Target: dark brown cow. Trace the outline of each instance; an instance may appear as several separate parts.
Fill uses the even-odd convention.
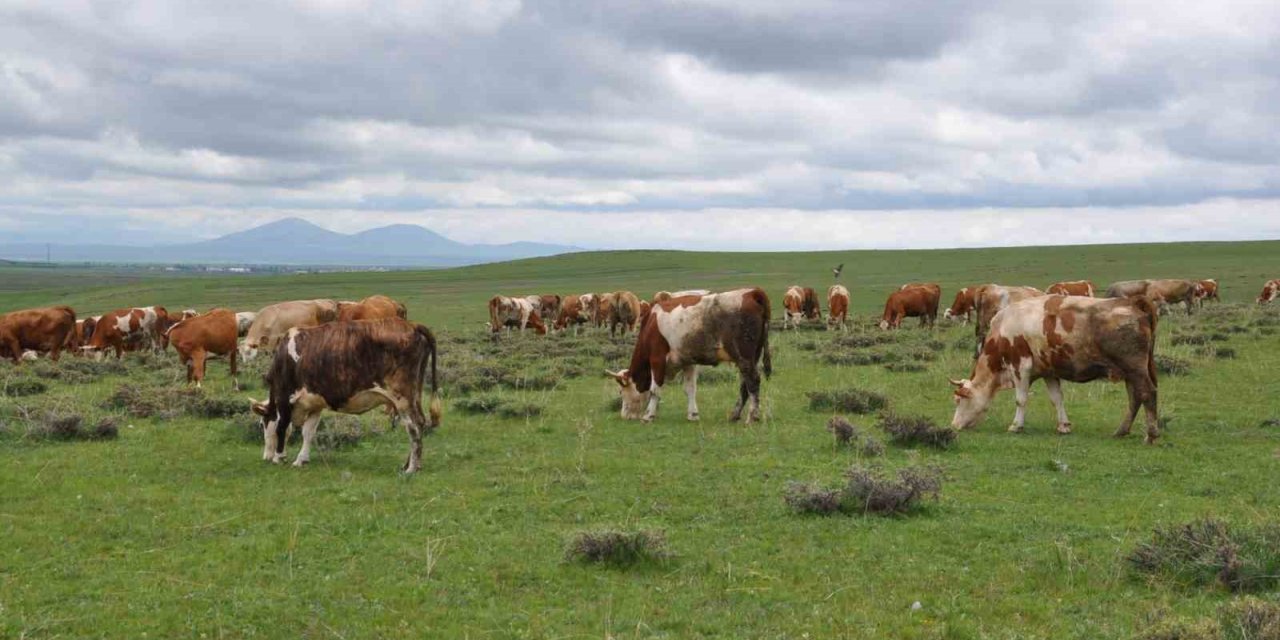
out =
[[[575,295],[568,295],[563,298],[558,316],[554,324],[555,330],[563,330],[572,325],[576,336],[580,326],[589,322],[591,316],[589,311],[583,304],[581,296]]]
[[[993,319],[997,313],[1007,307],[1012,303],[1031,298],[1045,295],[1043,291],[1033,287],[1011,286],[1006,286],[995,284],[989,284],[978,287],[974,294],[974,308],[977,318],[975,325],[975,358],[979,353]]]
[[[7,357],[17,364],[22,359],[24,351],[31,350],[40,353],[48,352],[51,360],[57,361],[70,335],[74,332],[76,324],[75,311],[66,305],[14,311],[0,315],[0,358]]]
[[[639,298],[631,291],[617,291],[607,295],[609,302],[610,316],[609,320],[610,336],[615,335],[615,330],[620,326],[624,334],[630,330],[638,330],[641,310]]]
[[[373,320],[397,317],[403,319],[407,319],[407,309],[404,304],[384,295],[373,295],[356,302],[343,301],[337,303],[337,321]]]
[[[163,323],[167,323],[168,313],[163,307],[154,307],[118,309],[103,315],[96,324],[93,334],[82,350],[102,357],[107,349],[114,349],[118,359],[125,350],[133,350],[145,343],[158,347],[161,339],[157,334],[157,327]]]
[[[1265,282],[1264,286],[1256,301],[1259,304],[1267,304],[1273,301],[1280,296],[1280,279],[1275,279]]]
[[[729,419],[737,421],[748,404],[747,423],[759,419],[759,397],[761,378],[756,364],[762,363],[765,378],[772,374],[771,357],[768,346],[770,311],[769,299],[763,289],[753,288],[700,296],[677,297],[654,305],[650,317],[639,333],[629,368],[606,374],[617,382],[622,400],[621,417],[651,422],[656,415],[668,368],[682,371],[687,399],[687,419],[698,420],[699,414],[696,402],[697,365],[714,366],[721,362],[733,362],[740,372],[740,397]]]
[[[179,321],[168,330],[167,339],[174,347],[179,359],[187,368],[187,383],[195,382],[196,387],[200,388],[205,375],[207,359],[212,356],[224,356],[228,358],[233,387],[238,389],[237,372],[237,325],[235,312],[228,309],[218,308],[201,315]]]
[[[1127,436],[1140,406],[1146,408],[1147,444],[1158,439],[1157,384],[1154,354],[1157,309],[1146,297],[1100,299],[1080,297],[1046,296],[1015,302],[996,316],[969,379],[952,381],[956,406],[951,427],[965,430],[981,422],[998,390],[1012,386],[1016,392],[1016,413],[1009,431],[1023,431],[1030,384],[1042,377],[1057,411],[1058,433],[1070,433],[1071,425],[1063,404],[1060,381],[1083,382],[1109,378],[1125,380],[1130,406],[1115,436]]]
[[[830,329],[834,326],[838,326],[841,329],[847,329],[847,319],[850,296],[848,289],[842,285],[836,284],[828,288],[828,315],[827,328]]]
[[[784,297],[784,327],[798,328],[801,320],[821,320],[821,312],[815,291],[810,287],[804,287],[793,285],[786,290]]]
[[[397,318],[370,321],[335,322],[311,328],[293,328],[276,349],[271,368],[266,378],[271,393],[266,402],[250,400],[253,411],[260,416],[264,435],[263,459],[278,463],[285,460],[285,444],[295,422],[302,424],[303,444],[293,464],[300,467],[309,461],[310,451],[322,412],[326,409],[351,414],[361,414],[380,406],[387,406],[405,426],[411,441],[409,456],[402,468],[407,474],[421,469],[423,431],[434,430],[441,423],[441,409],[438,394],[437,355],[436,340],[429,328]],[[428,366],[432,388],[429,407],[430,420],[422,410],[422,392]]]
[[[963,318],[961,323],[968,323],[975,308],[975,295],[980,287],[980,285],[961,288],[957,293],[950,308],[944,311],[943,316],[947,319]]]
[[[1095,288],[1093,283],[1088,280],[1078,280],[1076,281],[1066,281],[1055,283],[1046,290],[1046,294],[1055,295],[1095,297]]]
[[[1196,298],[1198,304],[1201,308],[1206,300],[1212,300],[1216,302],[1220,302],[1218,282],[1214,279],[1198,280],[1199,289],[1197,289]]]
[[[884,330],[899,327],[905,317],[919,317],[921,326],[927,325],[932,327],[936,319],[942,289],[936,283],[920,284],[913,283],[904,286],[888,297],[879,327]]]

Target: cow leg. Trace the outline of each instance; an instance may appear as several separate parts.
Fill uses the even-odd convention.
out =
[[[1147,432],[1144,442],[1151,445],[1159,438],[1158,400],[1156,387],[1148,379],[1144,379],[1137,390],[1138,397],[1145,409],[1147,428]]]
[[[1114,437],[1125,437],[1129,435],[1132,424],[1142,403],[1139,398],[1133,381],[1126,379],[1125,383],[1129,401],[1129,406],[1126,414],[1120,426],[1114,433]]]
[[[1030,380],[1029,376],[1024,375],[1022,371],[1019,371],[1015,377],[1015,399],[1016,405],[1015,416],[1013,422],[1008,429],[1009,432],[1016,433],[1021,433],[1024,429],[1026,409],[1029,393]]]
[[[655,417],[660,403],[661,385],[654,380],[650,388],[650,395],[645,414],[641,419],[642,422],[649,423],[653,421]]]
[[[277,447],[275,421],[271,420],[265,420],[263,430],[264,443],[263,458],[264,461],[275,461],[275,451]]]
[[[421,470],[422,446],[422,435],[427,426],[425,418],[421,416],[420,407],[416,412],[412,411],[410,416],[402,416],[401,420],[404,424],[410,440],[410,450],[409,455],[402,469],[403,473],[413,473]]]
[[[300,450],[293,464],[297,468],[309,463],[311,446],[313,442],[321,416],[321,412],[316,412],[305,420],[302,425],[303,442]]]
[[[237,349],[233,348],[228,354],[229,361],[230,373],[232,380],[234,390],[239,391],[237,373],[238,375],[237,366]]]
[[[761,383],[760,374],[754,369],[754,363],[751,363],[747,372],[746,388],[750,405],[747,414],[746,425],[760,420],[760,406],[759,395]]]
[[[207,354],[202,348],[197,348],[191,355],[189,367],[196,384],[196,388],[202,388],[202,381],[204,377]]]
[[[1071,433],[1071,424],[1066,413],[1063,398],[1060,379],[1052,378],[1045,378],[1045,384],[1049,396],[1057,411],[1057,432],[1064,435]]]
[[[683,371],[684,385],[684,389],[687,399],[687,419],[690,421],[699,421],[699,412],[696,401],[697,383],[697,377],[698,371],[696,365],[689,365]]]

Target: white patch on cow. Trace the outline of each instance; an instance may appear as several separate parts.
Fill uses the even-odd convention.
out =
[[[298,329],[294,328],[289,331],[287,339],[287,351],[289,355],[295,363],[300,362],[300,354],[297,348],[296,340],[298,333]]]
[[[130,324],[131,314],[127,313],[116,318],[116,327],[120,333],[126,336],[131,334]]]

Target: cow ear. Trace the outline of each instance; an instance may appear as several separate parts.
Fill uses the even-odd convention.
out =
[[[252,412],[257,415],[261,416],[265,416],[267,411],[267,404],[266,402],[254,400],[253,398],[249,398]]]

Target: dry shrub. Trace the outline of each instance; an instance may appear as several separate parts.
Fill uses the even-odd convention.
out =
[[[526,401],[524,402],[505,402],[500,405],[497,410],[498,415],[504,418],[526,418],[535,417],[541,414],[544,408],[541,405],[531,402]]]
[[[1206,518],[1184,524],[1159,527],[1153,531],[1152,539],[1139,545],[1126,557],[1133,571],[1150,576],[1162,576],[1180,583],[1198,585],[1218,584],[1232,591],[1252,591],[1280,587],[1280,525],[1273,523],[1251,526],[1232,527],[1222,520]]]
[[[805,393],[809,400],[809,409],[817,411],[840,411],[848,413],[863,414],[871,413],[885,408],[888,404],[887,398],[883,395],[875,392],[854,388],[839,390],[813,391]]]
[[[884,444],[863,432],[842,416],[834,416],[827,422],[827,430],[832,433],[837,446],[850,447],[858,450],[863,456],[870,457],[878,456],[884,454]]]
[[[486,395],[488,394],[459,399],[454,402],[454,408],[464,413],[473,414],[489,414],[495,412],[502,403],[501,399],[495,395]]]
[[[784,500],[788,506],[797,513],[821,515],[830,515],[842,510],[842,492],[838,489],[827,489],[816,485],[792,481],[787,484],[784,494]]]
[[[132,384],[122,384],[103,403],[104,408],[121,410],[134,417],[173,417],[181,411],[169,403],[159,389],[139,386]]]
[[[662,563],[671,557],[664,533],[660,531],[648,530],[626,531],[608,529],[592,531],[582,531],[573,535],[565,546],[565,560],[593,564],[601,564],[619,567],[631,566],[642,563]]]
[[[1189,374],[1192,365],[1186,360],[1168,355],[1157,354],[1154,358],[1157,370],[1161,374],[1175,376]]]
[[[20,378],[6,381],[0,389],[4,396],[13,397],[22,397],[41,394],[46,392],[48,387],[45,383],[38,380]]]
[[[92,426],[85,426],[83,416],[72,413],[49,412],[32,420],[27,426],[27,436],[37,439],[65,441],[84,440],[104,440],[118,438],[118,428],[115,420],[109,417],[102,419]]]
[[[949,448],[957,438],[957,431],[947,426],[939,426],[928,418],[920,416],[903,416],[895,414],[887,414],[881,417],[879,425],[888,435],[891,442],[903,446],[924,445],[942,449]]]
[[[1219,607],[1215,618],[1205,618],[1197,620],[1173,620],[1163,611],[1149,617],[1145,624],[1145,629],[1135,637],[1139,640],[1280,640],[1280,605],[1274,601],[1247,596],[1229,601]]]
[[[913,466],[899,469],[895,475],[890,475],[879,467],[854,465],[846,474],[848,482],[845,492],[845,502],[848,507],[866,513],[874,513],[880,515],[890,515],[906,513],[916,508],[922,499],[931,497],[936,500],[940,492],[943,479],[941,469],[935,466]]]

